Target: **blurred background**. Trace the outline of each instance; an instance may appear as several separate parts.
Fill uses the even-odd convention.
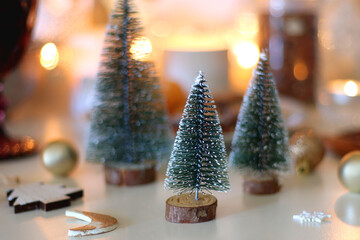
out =
[[[360,68],[356,66],[360,61],[360,46],[358,42],[360,35],[360,2],[355,0],[224,0],[220,2],[214,0],[134,0],[144,27],[144,37],[132,46],[139,59],[154,61],[164,92],[171,121],[175,130],[180,117],[192,82],[199,70],[204,72],[216,101],[226,138],[231,138],[242,99],[261,51],[265,49],[269,55],[271,67],[280,92],[286,123],[290,131],[305,127],[314,127],[325,136],[336,136],[350,134],[357,139],[360,122],[360,112],[356,111],[360,105]],[[88,123],[93,97],[93,90],[106,26],[114,1],[110,0],[39,0],[30,44],[21,61],[4,79],[4,92],[9,102],[7,113],[7,125],[12,134],[26,134],[28,130],[41,144],[63,136],[64,129],[70,126],[74,143],[86,137],[84,127]],[[29,129],[16,127],[22,124],[38,130]]]

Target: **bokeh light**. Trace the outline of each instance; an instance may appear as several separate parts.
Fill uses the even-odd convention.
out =
[[[307,79],[308,75],[308,69],[304,62],[300,61],[297,61],[295,65],[293,71],[293,73],[295,77],[298,81],[303,81]]]
[[[45,69],[50,70],[54,69],[58,65],[59,57],[59,53],[55,44],[53,43],[47,43],[42,47],[40,55],[40,63]]]
[[[143,61],[147,59],[150,55],[152,51],[152,46],[150,41],[149,38],[145,37],[137,37],[139,38],[135,38],[132,43],[130,49],[130,53],[132,58],[139,61]]]
[[[349,81],[348,80],[344,86],[344,93],[348,96],[353,97],[357,95],[358,93],[358,87],[356,83],[354,81],[350,80]]]
[[[260,52],[258,47],[255,43],[248,41],[244,41],[235,45],[234,50],[233,50],[236,56],[238,62],[240,66],[246,69],[250,68],[256,65],[259,59]]]

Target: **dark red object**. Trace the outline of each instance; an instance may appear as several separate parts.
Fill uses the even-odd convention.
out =
[[[19,62],[22,58],[29,44],[34,23],[36,8],[37,4],[37,0],[4,0],[0,6],[0,28],[2,31],[2,35],[0,39],[0,159],[10,158],[24,155],[32,153],[36,151],[36,145],[34,144],[34,140],[28,137],[20,140],[10,138],[5,132],[4,125],[6,115],[5,112],[8,104],[3,94],[3,84],[4,78]]]
[[[326,148],[332,151],[338,155],[342,157],[343,156],[351,151],[360,150],[360,132],[349,132],[351,133],[346,133],[341,135],[335,136],[327,136],[322,138],[324,144]]]
[[[317,42],[317,16],[313,11],[286,12],[280,16],[274,16],[269,13],[260,14],[260,48],[269,49],[269,57],[273,75],[280,93],[302,101],[308,103],[314,103],[315,97],[316,64]]]

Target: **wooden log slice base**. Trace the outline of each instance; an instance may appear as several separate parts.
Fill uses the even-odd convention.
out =
[[[243,188],[244,186],[244,191],[251,194],[258,195],[273,194],[279,192],[281,188],[276,177],[271,177],[273,178],[268,178],[260,179],[262,178],[256,179],[253,178],[249,179],[244,179]]]
[[[214,196],[207,194],[199,194],[199,199],[197,202],[195,199],[194,194],[184,193],[184,194],[173,196],[167,199],[166,204],[166,208],[165,217],[167,221],[175,223],[197,223],[209,221],[215,219],[216,215],[217,200]]]
[[[126,168],[121,168],[109,166],[105,165],[105,175],[106,183],[114,185],[119,185],[132,186],[145,184],[150,183],[155,181],[156,175],[155,166],[153,165],[149,166],[145,168],[134,169]]]

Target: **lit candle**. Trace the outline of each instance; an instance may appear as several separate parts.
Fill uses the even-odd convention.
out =
[[[343,105],[348,103],[355,97],[360,96],[359,92],[360,82],[355,80],[347,79],[337,79],[331,81],[328,86],[328,90],[330,94],[331,94],[334,101],[338,104]]]

